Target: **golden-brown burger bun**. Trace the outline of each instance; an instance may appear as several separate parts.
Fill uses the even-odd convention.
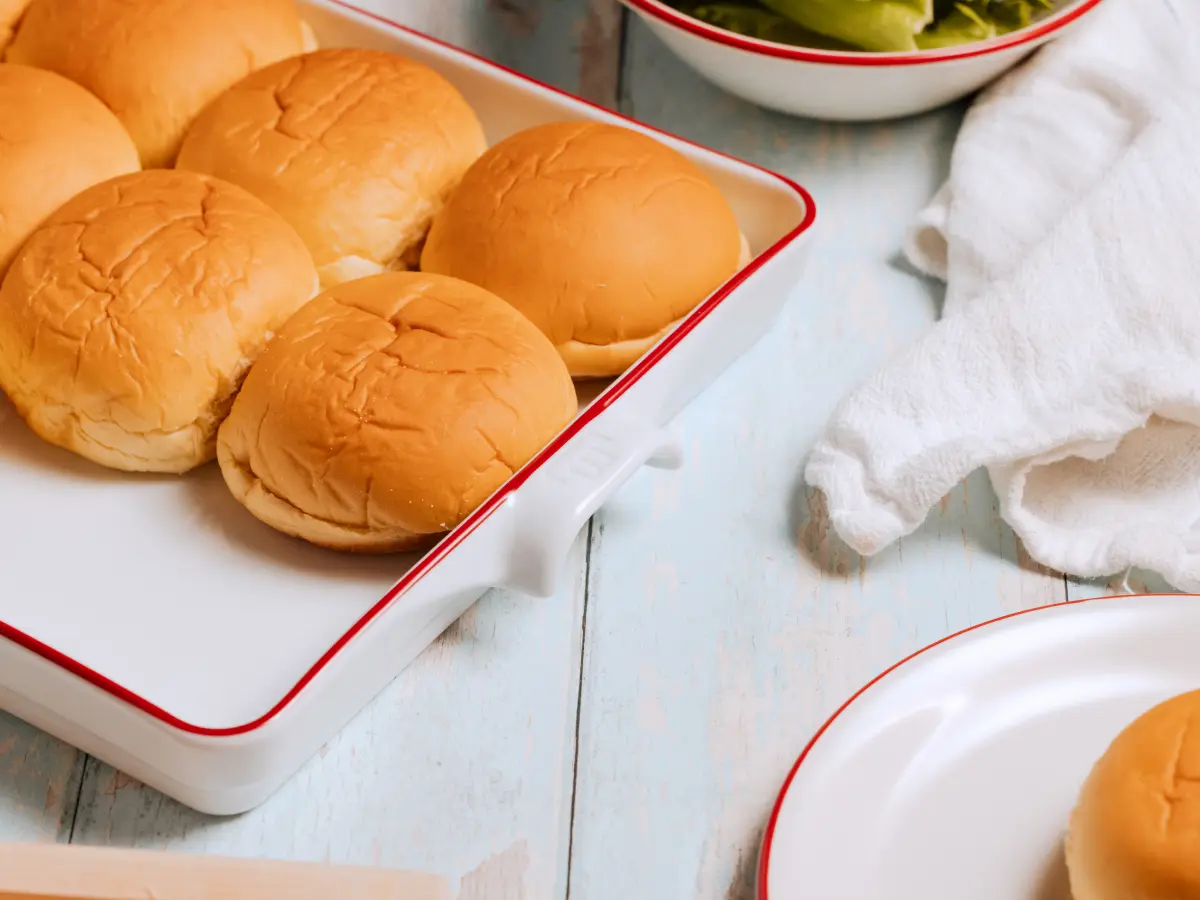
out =
[[[136,147],[119,121],[98,99],[78,85],[54,73],[18,65],[0,64],[0,279],[33,229],[67,199],[86,187],[139,169]]]
[[[1139,717],[1118,736],[1087,778],[1069,825],[1066,854],[1074,900],[1198,900],[1200,896],[1200,691],[1174,697]]]
[[[413,549],[458,524],[573,419],[578,407],[574,387],[564,365],[544,336],[507,304],[479,288],[454,279],[416,273],[386,273],[333,287],[296,314],[252,369],[219,435],[218,458],[231,493],[262,521],[280,531],[332,549],[380,553]]]
[[[181,473],[214,457],[216,431],[241,380],[274,331],[316,292],[316,273],[302,241],[279,216],[242,189],[194,173],[148,170],[104,182],[72,198],[32,234],[0,287],[0,386],[32,429],[44,439],[108,467],[131,471]]]
[[[30,0],[0,0],[0,58],[2,58],[3,51],[11,40],[19,21],[29,4]]]
[[[33,0],[7,53],[7,60],[56,71],[92,91],[117,114],[135,140],[144,168],[170,166],[187,127],[198,112],[218,94],[254,70],[305,50],[305,33],[293,0]]]
[[[390,53],[353,48],[325,50],[290,59],[253,74],[222,95],[200,115],[188,133],[178,160],[178,167],[212,174],[250,190],[286,217],[305,240],[316,262],[324,286],[396,269],[416,268],[420,246],[436,211],[486,145],[481,124],[461,94],[439,74],[421,64]]]
[[[731,207],[704,173],[681,154],[645,134],[618,126],[590,123],[554,123],[521,132],[496,145],[471,167],[433,224],[421,257],[422,270],[455,276],[484,287],[515,305],[551,339],[576,377],[616,375],[736,271],[743,255],[743,240]]]

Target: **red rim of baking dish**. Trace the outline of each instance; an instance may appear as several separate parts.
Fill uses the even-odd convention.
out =
[[[797,47],[745,36],[709,24],[668,6],[660,0],[622,0],[630,7],[648,16],[715,43],[760,55],[797,61],[843,66],[884,67],[918,65],[967,59],[1021,46],[1048,36],[1073,22],[1099,4],[1102,0],[1081,0],[1041,21],[1001,37],[938,50],[896,52],[841,51]]]
[[[751,275],[808,230],[816,219],[816,205],[810,193],[788,177],[643,124],[475,54],[340,0],[326,0],[332,4],[475,61],[557,95],[564,96],[636,126],[763,173],[778,181],[799,197],[805,205],[805,216],[798,226],[765,251],[708,298],[659,343],[630,368],[533,459],[519,470],[490,498],[424,556],[397,583],[332,644],[275,705],[258,718],[241,725],[217,728],[202,726],[187,722],[71,657],[0,620],[0,635],[175,729],[200,737],[231,737],[256,731],[281,714],[347,645],[397,599],[417,583],[482,524],[555,453],[631,388]]]
[[[769,900],[768,881],[770,862],[775,832],[784,802],[792,784],[800,769],[818,742],[844,713],[869,690],[897,670],[928,652],[962,636],[998,623],[1027,615],[1051,611],[1097,601],[1135,598],[1200,596],[1184,594],[1147,593],[1143,594],[1128,594],[1083,598],[1013,612],[974,625],[944,637],[903,658],[877,675],[847,699],[824,723],[816,732],[800,754],[786,778],[775,802],[761,844],[756,881],[756,900]]]

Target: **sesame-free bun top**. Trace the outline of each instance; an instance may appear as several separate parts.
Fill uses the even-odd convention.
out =
[[[1197,900],[1200,896],[1200,691],[1175,696],[1139,717],[1118,736],[1094,767],[1084,785],[1070,823],[1066,854],[1074,900]]]
[[[46,440],[103,465],[122,470],[179,473],[213,457],[216,431],[243,376],[275,330],[316,292],[316,274],[304,244],[285,221],[246,191],[199,174],[149,169],[92,186],[69,201],[36,230],[11,267],[0,291],[0,387],[33,430]]]
[[[30,1],[31,0],[0,0],[0,58],[6,46],[10,42],[19,21]]]
[[[389,270],[415,268],[421,244],[436,211],[486,144],[476,112],[447,80],[423,64],[383,51],[351,48],[324,50],[287,60],[250,75],[220,97],[200,115],[188,133],[177,166],[209,173],[245,187],[281,213],[301,234],[312,253],[325,286]]]
[[[305,50],[306,33],[293,0],[33,0],[7,53],[6,60],[57,71],[93,92],[115,112],[135,140],[144,168],[171,166],[186,128],[198,112],[216,95],[252,71]]]
[[[0,279],[32,230],[61,204],[85,187],[139,169],[137,150],[120,122],[98,99],[78,85],[54,73],[18,65],[0,64]]]
[[[219,435],[218,460],[230,490],[258,519],[283,532],[329,548],[365,552],[391,552],[416,548],[458,524],[571,421],[578,408],[574,388],[564,365],[544,336],[509,305],[481,289],[454,279],[417,273],[387,273],[338,285],[319,296],[294,316],[252,369]]]
[[[470,169],[434,223],[422,254],[421,269],[462,278],[498,294],[530,318],[553,342],[576,377],[616,375],[737,270],[745,248],[732,209],[707,176],[679,152],[640,132],[612,125],[589,123],[555,123],[520,132],[493,147]]]

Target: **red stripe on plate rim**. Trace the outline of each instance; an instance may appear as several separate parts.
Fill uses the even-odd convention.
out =
[[[920,65],[969,59],[1019,47],[1050,36],[1078,19],[1099,4],[1102,0],[1078,0],[1072,5],[1038,22],[1005,36],[955,47],[936,50],[896,52],[839,51],[797,47],[745,36],[711,25],[670,7],[660,0],[622,0],[626,5],[643,14],[711,42],[759,55],[801,62],[843,66],[868,67],[888,67]]]
[[[960,637],[990,626],[1023,616],[1063,609],[1097,601],[1160,597],[1200,597],[1193,594],[1146,593],[1142,594],[1126,594],[1084,598],[1017,611],[976,624],[944,637],[903,658],[878,674],[849,697],[817,730],[802,751],[784,781],[771,812],[761,845],[756,876],[756,900],[769,900],[768,876],[775,832],[783,805],[792,784],[800,769],[819,741],[845,712],[868,691],[897,670],[928,652]]]
[[[805,206],[805,216],[798,226],[757,257],[696,308],[689,316],[600,395],[562,432],[491,497],[424,556],[393,587],[334,642],[273,707],[257,718],[241,725],[215,728],[189,723],[93,669],[19,629],[0,620],[0,636],[58,666],[168,726],[196,737],[229,738],[259,730],[282,713],[346,646],[395,601],[415,585],[477,529],[554,454],[637,383],[747,279],[811,228],[816,218],[816,206],[811,194],[796,182],[780,174],[638,122],[497,63],[340,0],[326,2],[474,61],[547,91],[601,111],[605,115],[767,175],[800,198]]]

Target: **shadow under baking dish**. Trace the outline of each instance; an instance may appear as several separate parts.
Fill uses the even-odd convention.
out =
[[[703,168],[728,198],[757,257],[611,385],[581,385],[581,401],[591,400],[573,423],[456,530],[424,556],[363,557],[326,551],[272,532],[231,499],[214,464],[182,478],[126,475],[103,470],[40,442],[0,400],[0,706],[205,812],[238,812],[260,802],[490,586],[547,585],[588,514],[651,454],[659,430],[769,328],[797,282],[816,212],[810,196],[790,180],[668,136],[658,135]],[[457,85],[479,114],[490,142],[547,121],[595,120],[648,129],[454,48],[331,0],[304,0],[301,7],[323,46],[375,46],[430,64]]]

